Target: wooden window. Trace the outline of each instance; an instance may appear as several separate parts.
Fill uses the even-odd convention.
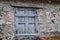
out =
[[[24,9],[20,8],[16,8],[15,15],[15,21],[17,34],[33,34],[38,33],[38,19],[36,11],[34,9],[30,9],[26,8],[28,9],[22,8]],[[37,32],[36,33],[36,31],[37,31]]]

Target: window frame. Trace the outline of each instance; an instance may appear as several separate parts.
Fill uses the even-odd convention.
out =
[[[34,33],[34,34],[28,34],[28,33],[27,34],[16,34],[16,35],[39,35],[39,32],[38,33]],[[16,10],[17,8],[15,8],[15,13],[16,13]],[[34,9],[36,11],[36,14],[37,12],[36,9]],[[21,8],[21,9],[25,9],[25,8]],[[29,10],[30,8],[26,9]],[[16,25],[15,25],[15,28],[16,28]],[[14,14],[14,16],[16,15]],[[32,8],[31,8],[32,9]],[[35,16],[36,17],[36,16]],[[37,26],[37,25],[36,25]],[[39,27],[39,26],[38,27]],[[39,30],[38,30],[39,31]]]

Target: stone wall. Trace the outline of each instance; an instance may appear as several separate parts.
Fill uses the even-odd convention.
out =
[[[42,9],[37,10],[39,22],[40,24],[39,29],[39,33],[40,31],[41,36],[60,36],[60,17],[59,19],[60,15],[60,7],[59,9],[60,6],[58,5],[53,5],[49,4],[51,5],[47,4],[43,4],[44,8]],[[41,24],[42,24],[42,25],[41,26]]]
[[[35,3],[25,3],[19,2],[17,3],[10,3],[15,6],[20,6],[31,7],[35,7],[40,8],[42,9],[37,9],[38,16],[40,29],[39,28],[40,33],[41,31],[46,32],[56,32],[56,31],[60,32],[59,29],[60,31],[60,22],[59,24],[60,20],[59,16],[60,14],[60,5],[58,4],[49,4],[37,3],[33,4]]]
[[[25,4],[25,6],[30,6],[31,7],[32,6],[32,7],[35,7],[36,6],[36,7],[42,7],[43,9],[37,9],[37,13],[38,13],[38,19],[39,19],[39,32],[41,36],[60,36],[60,6],[59,5],[49,5],[49,4],[43,4],[43,5],[38,4],[38,6],[36,6],[37,4],[36,5],[35,4],[30,3],[27,5],[27,3],[26,4],[25,3],[22,3],[22,4],[18,3],[14,5],[18,5],[19,6],[20,5],[21,6],[21,5],[24,6],[24,4]],[[14,31],[15,27],[14,27],[14,8],[10,6],[10,4],[9,3],[0,3],[0,27],[2,28],[0,29],[0,38],[3,38],[3,40],[13,40],[13,37],[14,37],[14,32],[15,30]],[[30,5],[32,5],[30,6]],[[23,4],[23,5],[22,4]],[[54,35],[53,34],[54,34]],[[56,35],[57,34],[57,35]]]
[[[3,38],[3,40],[13,40],[14,34],[14,11],[12,7],[8,4],[0,3],[0,27],[1,27],[0,31],[1,29],[0,34],[0,38]]]

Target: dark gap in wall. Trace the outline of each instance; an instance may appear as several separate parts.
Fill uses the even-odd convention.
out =
[[[0,38],[0,40],[2,40],[2,38]]]

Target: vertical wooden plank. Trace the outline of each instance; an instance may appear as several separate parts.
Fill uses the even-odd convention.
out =
[[[28,29],[28,18],[29,17],[25,16],[25,20],[26,26],[26,31],[27,35],[29,30]],[[26,10],[25,9],[25,14],[29,15],[28,14],[28,11]]]
[[[34,34],[34,30],[35,24],[27,24],[29,25],[29,29],[31,30],[29,30],[31,34]]]

